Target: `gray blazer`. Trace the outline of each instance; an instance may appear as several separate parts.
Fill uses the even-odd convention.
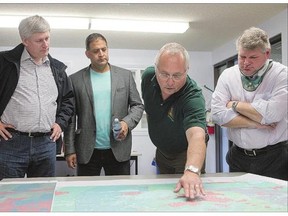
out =
[[[110,64],[112,93],[111,98],[112,102],[111,127],[110,140],[111,147],[116,159],[120,162],[129,160],[130,158],[132,143],[132,139],[131,130],[137,126],[142,116],[144,110],[144,106],[142,102],[133,77],[131,71],[111,65]],[[96,137],[96,124],[93,99],[93,92],[90,77],[90,66],[75,73],[70,76],[75,96],[75,114],[72,119],[72,122],[64,132],[64,152],[65,156],[76,152],[78,163],[85,164],[89,162],[95,147]],[[120,142],[114,140],[112,130],[112,123],[115,118],[118,118],[125,121],[128,125],[129,129],[126,139]]]

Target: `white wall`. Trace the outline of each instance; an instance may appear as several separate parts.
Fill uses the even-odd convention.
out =
[[[278,35],[280,33],[281,33],[282,39],[282,64],[286,65],[287,67],[288,63],[288,34],[287,30],[288,22],[288,9],[287,9],[282,12],[268,20],[264,23],[258,26],[266,31],[267,31],[268,35],[271,37]]]
[[[261,28],[266,31],[270,38],[271,37],[275,36],[281,33],[282,37],[282,62],[285,66],[286,65],[288,64],[288,56],[287,51],[288,53],[288,47],[287,42],[288,44],[287,32],[288,20],[287,22],[288,13],[288,9],[285,9],[280,13],[268,20],[263,23],[262,23],[254,27],[258,27]],[[220,62],[224,60],[237,54],[236,49],[235,42],[237,38],[237,36],[235,39],[212,51],[212,64],[215,64]]]

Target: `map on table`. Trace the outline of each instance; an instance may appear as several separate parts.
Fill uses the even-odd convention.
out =
[[[60,212],[64,211],[81,212],[89,211],[96,212],[138,212],[149,212],[162,211],[160,212],[202,211],[212,212],[216,211],[220,212],[227,211],[245,211],[249,212],[254,211],[280,211],[287,212],[287,186],[280,186],[271,182],[247,181],[249,182],[208,182],[204,183],[206,196],[188,202],[183,196],[178,196],[173,191],[176,183],[163,183],[155,183],[127,184],[107,185],[75,186],[63,185],[56,188],[52,211]]]
[[[195,211],[204,212],[246,212],[287,212],[287,181],[275,180],[270,178],[262,177],[250,174],[236,177],[203,177],[202,179],[206,193],[206,196],[195,199],[191,201],[187,201],[183,196],[183,190],[176,194],[173,191],[178,179],[129,179],[107,180],[85,181],[73,181],[26,183],[0,183],[0,211],[41,211],[64,212],[191,212]]]
[[[52,204],[56,182],[48,183],[47,182],[43,183],[18,183],[17,182],[10,184],[0,184],[0,212],[50,212]]]

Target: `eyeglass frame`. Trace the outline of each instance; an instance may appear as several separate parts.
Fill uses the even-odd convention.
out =
[[[180,73],[171,75],[167,73],[163,72],[160,72],[158,69],[158,67],[155,67],[156,71],[156,73],[159,77],[161,79],[164,81],[168,81],[171,77],[172,80],[177,82],[178,81],[182,80],[185,74],[187,75],[187,71],[183,72],[185,73]]]

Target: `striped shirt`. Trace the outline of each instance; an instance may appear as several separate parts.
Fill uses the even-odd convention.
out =
[[[14,92],[1,117],[1,121],[4,123],[13,125],[18,131],[25,132],[49,132],[56,119],[56,115],[57,105],[56,101],[58,96],[58,91],[50,66],[50,62],[47,56],[41,65],[37,65],[29,54],[25,48],[21,57],[19,81]]]

